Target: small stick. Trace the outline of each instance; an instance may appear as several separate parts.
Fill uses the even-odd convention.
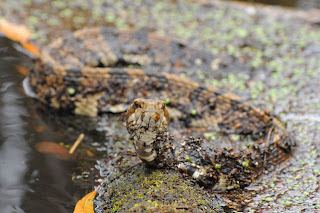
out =
[[[128,168],[116,177],[109,180],[111,184],[114,180],[118,179],[120,176],[121,176],[125,174],[135,167],[142,164],[144,162],[140,162]]]
[[[193,207],[185,206],[179,206],[174,208],[178,209],[182,209],[187,210],[192,208]]]
[[[84,134],[82,133],[81,133],[70,149],[69,152],[69,154],[73,154],[73,153],[76,149],[80,143],[83,139],[84,138]]]

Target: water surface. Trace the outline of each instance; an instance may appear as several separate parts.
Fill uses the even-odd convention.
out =
[[[49,140],[52,141],[62,141],[65,139],[61,135],[57,135],[57,131],[53,129],[48,124],[43,122],[34,100],[24,95],[22,87],[23,76],[16,71],[14,65],[30,63],[30,59],[15,50],[14,46],[17,45],[0,36],[0,143],[0,208],[2,213],[11,212],[72,212],[75,202],[74,196],[75,190],[71,178],[73,163],[59,160],[54,157],[38,153],[34,147],[37,142]]]

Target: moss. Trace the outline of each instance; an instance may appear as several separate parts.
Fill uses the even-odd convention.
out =
[[[73,12],[71,9],[67,8],[65,9],[63,9],[59,14],[60,16],[66,18],[64,17],[68,17],[72,16]]]
[[[216,138],[217,133],[215,132],[205,132],[204,135],[205,138],[209,138],[211,140],[215,140]]]
[[[136,169],[126,175],[126,177],[121,177],[110,184],[106,185],[105,188],[104,200],[108,201],[104,205],[108,212],[110,211],[114,212],[118,211],[122,212],[127,211],[133,212],[148,211],[165,211],[170,208],[174,211],[180,211],[184,209],[200,210],[202,211],[207,210],[212,211],[215,209],[212,205],[211,196],[201,190],[191,182],[184,180],[178,173],[171,171],[155,170],[146,168],[143,164]]]
[[[170,103],[170,99],[169,98],[165,98],[164,100],[167,105]]]

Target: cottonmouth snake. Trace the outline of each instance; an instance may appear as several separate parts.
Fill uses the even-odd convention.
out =
[[[295,141],[286,130],[281,122],[272,114],[254,107],[241,100],[241,98],[231,93],[225,92],[213,87],[201,85],[181,77],[181,73],[187,74],[192,71],[199,70],[209,73],[216,69],[215,64],[216,59],[211,53],[189,47],[182,43],[163,37],[159,37],[145,31],[120,30],[112,28],[92,28],[78,31],[56,40],[43,50],[33,69],[29,75],[29,83],[39,100],[57,109],[94,117],[105,112],[124,112],[127,108],[127,128],[133,139],[139,157],[146,163],[156,167],[163,167],[175,169],[188,174],[203,184],[217,190],[226,190],[248,186],[264,171],[289,158],[295,145]],[[240,152],[229,148],[218,148],[208,146],[199,139],[192,137],[178,141],[167,132],[167,126],[169,122],[169,115],[167,107],[171,109],[175,117],[189,127],[210,127],[225,134],[250,135],[255,142]],[[154,98],[165,100],[166,106],[163,101],[155,101]]]

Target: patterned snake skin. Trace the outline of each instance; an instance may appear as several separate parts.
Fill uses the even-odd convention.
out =
[[[295,142],[278,119],[266,111],[262,111],[244,102],[238,96],[179,77],[195,70],[211,73],[216,69],[216,59],[211,53],[189,47],[182,43],[143,31],[120,30],[111,28],[90,28],[78,31],[56,40],[41,52],[41,57],[29,75],[29,84],[41,102],[57,109],[66,111],[76,114],[94,117],[106,112],[118,113],[126,111],[131,104],[127,114],[127,122],[129,132],[133,138],[139,157],[148,164],[158,167],[172,168],[188,174],[200,182],[217,190],[227,190],[247,186],[255,180],[265,170],[288,159],[292,153]],[[169,122],[169,113],[189,127],[209,127],[226,134],[248,135],[255,138],[255,143],[242,151],[236,151],[226,148],[220,149],[208,146],[200,140],[192,137],[181,141],[177,141],[167,133],[167,126]],[[149,121],[144,121],[142,127],[137,125],[143,116],[148,117],[152,124],[145,126]],[[142,109],[147,109],[148,113],[137,112]],[[165,123],[161,125],[160,132],[158,125],[160,120]],[[154,101],[155,97],[166,102],[160,101]]]
[[[126,114],[127,120],[127,129],[133,140],[138,155],[145,163],[156,167],[176,169],[189,175],[204,185],[211,187],[215,190],[219,190],[224,191],[247,186],[255,180],[265,170],[286,159],[291,152],[291,148],[293,141],[287,133],[274,124],[274,126],[270,125],[272,121],[266,119],[265,127],[269,124],[267,137],[262,137],[254,144],[243,151],[238,153],[231,149],[219,149],[207,146],[201,139],[190,137],[182,141],[178,141],[168,133],[169,114],[164,101],[148,99],[136,99],[129,108]],[[273,122],[279,122],[274,119]]]

